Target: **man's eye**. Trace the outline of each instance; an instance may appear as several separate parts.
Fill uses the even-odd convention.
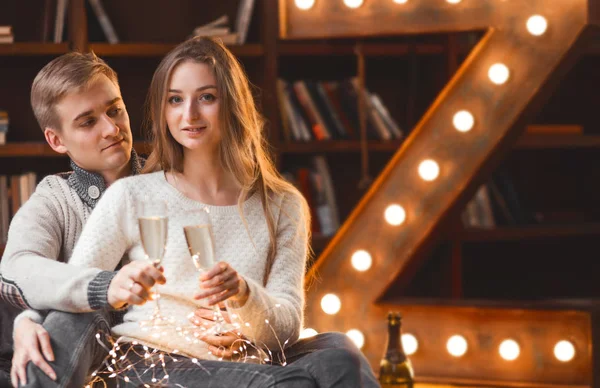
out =
[[[91,120],[87,120],[82,123],[81,124],[82,127],[87,127],[92,126],[95,122],[95,120],[93,119],[89,119]]]
[[[109,111],[109,116],[112,117],[116,116],[123,110],[120,108],[116,108]]]

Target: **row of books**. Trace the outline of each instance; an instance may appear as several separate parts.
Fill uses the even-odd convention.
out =
[[[493,228],[498,226],[527,225],[538,223],[536,215],[528,209],[522,197],[516,189],[514,183],[508,174],[502,170],[498,170],[489,181],[479,187],[475,195],[467,204],[461,216],[464,227],[481,228]]]
[[[3,110],[0,110],[0,145],[2,145],[6,144],[6,136],[8,131],[9,125],[9,119],[8,112]]]
[[[0,175],[0,243],[5,244],[7,239],[10,220],[16,213],[21,206],[28,200],[33,193],[35,189],[37,181],[36,173],[30,172],[19,175],[14,175],[8,176],[4,175]]]
[[[12,31],[12,26],[8,25],[0,25],[0,44],[9,44],[14,42],[14,37]]]
[[[334,189],[333,183],[327,162],[324,156],[315,156],[312,160],[312,166],[307,166],[298,168],[293,172],[288,171],[281,174],[298,189],[305,198],[309,206],[311,214],[311,231],[313,235],[331,236],[336,233],[340,225],[340,219]]]
[[[359,97],[361,93],[357,77],[348,80],[325,82],[318,82],[310,80],[299,80],[290,83],[282,79],[277,80],[277,91],[285,141],[306,142],[316,140],[321,141],[360,138]],[[365,103],[367,119],[367,138],[374,140],[386,140],[399,139],[403,138],[403,132],[391,115],[378,95],[365,89],[363,95]]]

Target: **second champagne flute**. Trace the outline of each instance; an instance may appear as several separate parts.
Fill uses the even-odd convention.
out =
[[[184,226],[184,232],[185,236],[193,263],[197,270],[201,273],[208,271],[213,268],[216,263],[215,258],[212,225],[209,214],[209,208],[204,208],[193,213],[194,225]],[[227,323],[224,318],[218,305],[213,305],[213,313],[214,325],[208,330],[207,334],[221,334],[238,328],[237,326]]]

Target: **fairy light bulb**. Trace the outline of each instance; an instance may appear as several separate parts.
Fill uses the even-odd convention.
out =
[[[418,168],[419,174],[424,181],[432,181],[436,179],[439,175],[440,169],[438,163],[433,160],[429,159],[421,162]]]
[[[508,361],[512,361],[516,359],[520,354],[520,348],[519,344],[515,341],[511,339],[505,339],[500,345],[499,350],[500,356],[504,359]]]
[[[569,341],[565,340],[560,340],[562,341],[557,342],[554,348],[554,355],[559,361],[566,362],[570,361],[574,358],[575,354],[575,348],[573,344]]]
[[[321,302],[321,306],[323,310],[326,314],[332,315],[336,314],[340,311],[341,307],[341,302],[338,296],[334,294],[327,294],[322,298]]]
[[[468,349],[468,345],[466,340],[463,336],[459,335],[454,335],[448,339],[446,346],[448,351],[452,356],[456,357],[460,357],[464,355]]]
[[[354,343],[360,350],[364,346],[365,340],[364,334],[359,330],[357,329],[350,329],[346,334]]]
[[[404,333],[406,334],[402,334],[401,339],[403,348],[406,354],[410,356],[414,354],[418,349],[418,341],[416,337],[412,334],[408,333]]]
[[[448,3],[453,4],[457,4],[461,2],[463,0],[446,0]]]
[[[306,328],[302,330],[300,334],[300,339],[309,338],[314,336],[318,334],[318,332],[314,329],[310,328]]]
[[[499,85],[506,83],[510,76],[510,72],[507,66],[501,63],[498,63],[491,66],[488,72],[488,75],[490,79],[494,84]]]
[[[351,262],[353,267],[358,271],[362,272],[366,271],[371,268],[372,262],[372,257],[367,251],[363,250],[358,250],[352,255]]]
[[[537,36],[541,36],[547,31],[548,25],[547,19],[540,15],[533,15],[528,19],[526,24],[528,30],[532,35]]]
[[[354,9],[355,9],[361,6],[364,2],[364,0],[344,0],[344,4],[348,7]]]
[[[401,225],[405,221],[406,217],[406,213],[403,207],[397,204],[392,204],[387,207],[384,214],[385,219],[390,225],[395,226]]]
[[[470,112],[465,110],[461,110],[454,115],[453,120],[453,124],[457,131],[462,132],[468,132],[473,128],[474,124],[474,117]]]
[[[315,0],[295,0],[295,3],[298,8],[302,10],[307,10],[313,7],[315,3]]]
[[[408,0],[393,0],[394,3],[399,4],[406,4]]]

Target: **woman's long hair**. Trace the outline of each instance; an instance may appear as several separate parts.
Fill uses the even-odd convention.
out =
[[[220,115],[221,140],[219,148],[220,161],[225,170],[231,172],[242,188],[238,201],[243,221],[243,202],[257,191],[260,197],[269,232],[271,246],[265,270],[264,283],[266,285],[272,264],[277,253],[275,221],[269,207],[271,194],[287,195],[295,195],[299,196],[306,225],[300,225],[299,230],[305,231],[306,235],[297,237],[310,237],[310,214],[305,200],[292,184],[283,179],[277,171],[267,151],[268,144],[263,134],[264,122],[255,105],[248,80],[241,66],[233,54],[218,40],[206,37],[195,37],[180,44],[165,56],[154,73],[147,100],[147,117],[151,132],[152,151],[144,167],[144,173],[160,170],[182,172],[183,168],[183,148],[172,136],[168,130],[165,115],[165,107],[170,79],[175,68],[180,64],[187,61],[210,65],[216,79],[220,102]]]

